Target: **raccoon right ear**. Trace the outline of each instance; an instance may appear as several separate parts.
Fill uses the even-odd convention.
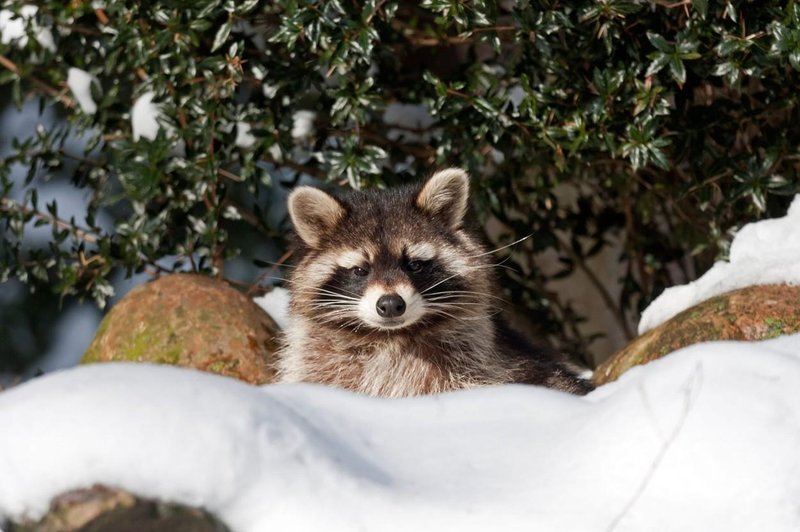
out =
[[[467,212],[469,199],[469,178],[466,172],[459,168],[449,168],[437,172],[426,181],[417,195],[415,202],[420,209],[430,215],[443,221],[449,229],[455,230],[461,227]]]
[[[316,247],[324,234],[334,229],[345,215],[345,210],[334,197],[318,189],[307,186],[299,186],[293,190],[288,199],[288,211],[296,232],[303,242],[311,248]]]

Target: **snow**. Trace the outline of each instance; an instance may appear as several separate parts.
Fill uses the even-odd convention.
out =
[[[293,115],[293,126],[291,132],[292,138],[296,140],[303,140],[312,136],[314,132],[314,121],[316,117],[316,113],[314,111],[306,110],[298,110]]]
[[[256,143],[256,139],[251,132],[252,127],[249,123],[238,121],[236,124],[236,134],[235,145],[240,148],[247,149],[252,147]]]
[[[697,280],[687,284],[668,288],[643,311],[639,324],[639,334],[646,332],[696,304],[729,291],[753,285],[780,284],[800,285],[800,195],[797,195],[784,217],[764,220],[745,225],[735,236],[731,245],[729,261],[719,261]]]
[[[24,48],[28,43],[28,37],[24,26],[35,17],[38,12],[38,7],[34,5],[23,5],[20,10],[20,16],[16,17],[12,11],[5,9],[0,10],[0,44],[9,44],[14,43],[20,48]],[[47,28],[40,27],[36,21],[32,20],[32,26],[36,40],[42,47],[54,53],[56,49],[52,32]]]
[[[131,114],[132,132],[134,141],[138,140],[141,136],[152,141],[156,138],[160,128],[159,119],[161,115],[161,111],[158,105],[153,103],[154,93],[150,92],[144,92],[134,103],[131,110]]]
[[[97,111],[97,106],[93,99],[91,92],[91,88],[92,84],[98,84],[97,79],[86,71],[71,66],[68,71],[67,84],[84,113],[89,114],[93,114]]]
[[[289,291],[281,287],[273,287],[271,291],[262,296],[254,298],[253,301],[267,313],[276,323],[280,328],[285,330],[289,323]]]
[[[507,105],[509,104],[513,106],[513,110],[515,113],[518,111],[519,107],[525,99],[527,95],[525,91],[521,85],[515,85],[510,88],[507,94]]]
[[[262,91],[264,96],[269,100],[273,99],[277,93],[279,86],[276,84],[263,83],[262,87]]]
[[[180,368],[129,364],[97,364],[50,374],[0,393],[0,505],[0,514],[12,518],[41,516],[54,495],[98,483],[116,486],[141,495],[208,508],[236,531],[297,530],[555,530],[574,531],[745,530],[779,532],[800,529],[800,454],[800,335],[762,342],[699,344],[630,372],[583,398],[533,386],[513,385],[407,399],[377,399],[313,385],[273,385],[257,387],[223,377]]]

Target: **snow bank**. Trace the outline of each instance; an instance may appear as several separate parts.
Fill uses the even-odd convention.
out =
[[[287,289],[280,287],[273,287],[269,292],[259,297],[253,298],[253,301],[271,317],[281,329],[286,329],[290,321],[289,308],[290,295]]]
[[[800,529],[800,453],[800,335],[759,343],[700,344],[636,370],[582,398],[542,388],[516,385],[401,400],[376,399],[313,385],[276,385],[259,388],[217,376],[174,367],[116,364],[88,366],[45,376],[0,394],[0,514],[12,517],[41,515],[55,494],[101,482],[147,496],[207,507],[236,531],[299,530],[550,530],[571,531],[746,530],[779,532]]]
[[[694,305],[713,297],[732,290],[754,285],[777,284],[800,285],[800,194],[792,202],[786,217],[764,220],[746,225],[739,230],[731,245],[729,262],[718,262],[696,281],[683,285],[668,288],[644,310],[639,325],[639,335],[655,327]]]

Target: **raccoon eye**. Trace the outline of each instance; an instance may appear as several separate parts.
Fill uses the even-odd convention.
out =
[[[368,271],[367,269],[360,267],[356,266],[356,267],[351,268],[351,272],[355,275],[360,277],[367,276],[369,272]]]
[[[422,261],[412,260],[407,262],[406,266],[409,271],[413,273],[416,273],[422,270],[423,266]]]

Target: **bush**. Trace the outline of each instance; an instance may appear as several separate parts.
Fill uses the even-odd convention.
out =
[[[18,278],[33,287],[47,285],[62,296],[91,296],[101,306],[112,291],[109,278],[116,271],[191,269],[222,275],[240,253],[263,259],[259,250],[285,248],[282,225],[268,221],[279,183],[290,184],[307,175],[340,187],[365,188],[415,180],[444,165],[463,165],[474,175],[477,214],[503,222],[492,237],[499,247],[532,233],[533,237],[514,247],[503,271],[510,298],[527,307],[544,332],[568,348],[583,352],[592,339],[575,329],[582,316],[546,285],[551,278],[568,276],[619,234],[625,246],[619,269],[625,289],[617,295],[597,281],[598,292],[621,322],[669,285],[689,279],[725,253],[733,229],[753,219],[782,214],[798,187],[798,83],[800,67],[800,8],[792,2],[488,1],[427,0],[417,4],[389,0],[135,2],[43,2],[34,10],[18,1],[6,3],[6,36],[11,11],[24,20],[25,36],[0,43],[0,80],[18,107],[27,98],[39,98],[41,109],[54,109],[63,120],[34,132],[21,132],[0,166],[4,234],[0,249],[0,276]],[[57,175],[88,193],[85,218],[61,219],[56,202],[39,205],[37,184]],[[532,258],[549,249],[559,255],[561,270],[549,275],[529,267]],[[25,241],[30,222],[52,226],[52,244],[38,248]],[[133,103],[159,112],[161,128],[131,121]],[[91,103],[68,88],[80,80],[80,70],[91,74]],[[25,183],[11,181],[10,170],[17,163],[29,168]],[[78,154],[65,143],[78,135],[86,144]],[[177,256],[178,263],[165,268],[165,256]]]

